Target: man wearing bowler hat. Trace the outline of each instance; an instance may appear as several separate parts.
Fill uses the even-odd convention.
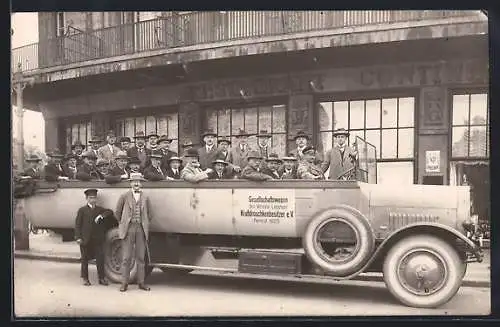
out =
[[[161,166],[161,161],[163,156],[161,152],[157,150],[152,152],[150,156],[151,165],[150,165],[144,169],[144,178],[150,181],[158,181],[165,180],[166,178],[166,173],[162,167]]]
[[[80,140],[78,140],[72,145],[71,150],[72,148],[72,153],[76,156],[77,164],[78,165],[82,163],[83,161],[82,155],[85,148],[85,147]]]
[[[158,145],[158,140],[159,136],[155,133],[150,133],[148,136],[148,147],[151,151],[155,151],[159,150]]]
[[[231,179],[235,178],[232,172],[228,167],[229,163],[226,161],[221,153],[218,153],[215,159],[212,163],[213,167],[213,171],[208,174],[208,179],[211,180],[217,180]]]
[[[278,155],[274,153],[270,153],[266,159],[265,157],[266,164],[264,168],[262,168],[262,172],[270,176],[274,179],[281,179],[281,177],[278,171],[283,162],[279,157]]]
[[[106,220],[113,215],[113,211],[97,205],[97,189],[88,189],[83,192],[85,193],[87,204],[78,210],[75,221],[75,238],[80,247],[81,259],[81,277],[85,286],[91,286],[88,274],[88,261],[95,257],[96,261],[98,276],[98,282],[102,285],[109,285],[105,276],[104,263],[104,246],[106,227]]]
[[[121,150],[126,152],[130,148],[131,140],[130,138],[125,136],[120,138],[120,146]]]
[[[249,153],[253,150],[248,144],[248,137],[252,136],[252,134],[248,133],[243,129],[239,129],[238,135],[235,135],[238,141],[237,145],[232,147],[230,151],[230,161],[234,167],[236,172],[240,172],[243,168],[247,166],[248,162],[248,157]]]
[[[141,172],[143,171],[145,167],[149,165],[149,155],[151,154],[151,150],[147,148],[146,147],[145,145],[146,137],[143,131],[138,131],[134,137],[135,143],[135,145],[128,150],[127,153],[128,157],[133,157],[137,158],[141,161],[141,165],[140,166]]]
[[[203,169],[209,168],[218,152],[217,145],[215,144],[217,135],[213,130],[209,129],[202,134],[203,143],[204,141],[204,146],[199,148],[198,151],[200,167]]]
[[[102,141],[99,137],[95,136],[89,141],[89,143],[91,147],[91,151],[94,152],[95,156],[98,157],[98,150],[100,147],[102,143]]]
[[[162,135],[158,140],[158,144],[159,152],[162,156],[161,161],[161,167],[164,171],[168,168],[169,164],[169,159],[172,157],[177,156],[176,152],[170,150],[169,148],[172,142],[172,139],[168,138],[167,135]]]
[[[181,172],[183,168],[181,167],[182,163],[182,159],[181,158],[176,156],[171,156],[167,161],[168,168],[165,170],[166,178],[169,180],[180,180],[181,178]]]
[[[116,141],[116,137],[114,133],[115,132],[109,131],[107,134],[106,138],[107,144],[106,144],[102,146],[98,149],[98,158],[106,159],[107,160],[111,161],[116,155],[121,150],[115,145]]]
[[[40,179],[41,177],[39,166],[42,159],[38,156],[35,154],[31,154],[26,160],[26,161],[29,166],[23,173],[22,175],[24,176],[28,176],[34,179]]]
[[[115,216],[119,221],[119,237],[122,241],[122,261],[121,265],[122,273],[122,283],[120,289],[121,293],[127,291],[130,275],[131,261],[135,259],[137,266],[137,278],[138,288],[145,291],[150,291],[149,287],[145,285],[145,268],[146,256],[147,254],[149,258],[148,242],[150,222],[153,220],[150,201],[148,197],[142,190],[142,183],[144,179],[140,173],[132,173],[129,178],[131,189],[121,195],[118,201]]]
[[[289,156],[282,157],[283,163],[283,164],[279,169],[278,171],[281,177],[281,179],[297,179],[297,158],[294,157],[293,154],[289,154]]]
[[[303,131],[298,131],[296,135],[294,136],[293,140],[294,140],[296,144],[296,148],[291,151],[291,154],[299,161],[303,159],[303,151],[308,144],[309,142],[310,144],[311,139],[309,135]],[[319,164],[322,162],[322,158],[319,152],[316,151],[315,158],[315,164]]]
[[[92,151],[87,151],[82,154],[83,162],[79,167],[78,165],[76,177],[79,180],[85,181],[96,180],[100,180],[105,179],[98,170],[95,164],[98,158],[94,154]]]
[[[263,159],[259,151],[254,151],[250,152],[247,156],[248,163],[246,167],[241,171],[241,178],[254,181],[263,181],[272,180],[272,177],[262,172],[260,168],[261,162]]]
[[[49,158],[49,162],[44,168],[45,180],[49,182],[55,182],[61,180],[68,180],[68,178],[65,174],[61,164],[61,162],[64,157],[64,155],[60,153],[59,149],[55,149],[55,150],[47,154]]]
[[[208,179],[208,174],[214,170],[210,168],[207,168],[204,170],[201,169],[199,161],[199,155],[197,150],[193,148],[193,149],[188,150],[185,156],[187,162],[186,166],[182,169],[181,174],[181,179],[193,183],[197,183]]]
[[[346,141],[349,135],[349,132],[343,128],[341,128],[334,131],[333,134],[336,142],[335,146],[326,153],[325,159],[321,165],[321,169],[325,172],[330,168],[328,179],[339,180],[337,179],[355,178],[355,174],[348,174],[348,172],[354,169],[357,158],[357,152],[346,143]]]
[[[77,160],[77,155],[71,153],[65,156],[66,162],[63,166],[63,169],[66,176],[70,179],[76,179],[77,173],[77,165],[78,167]]]

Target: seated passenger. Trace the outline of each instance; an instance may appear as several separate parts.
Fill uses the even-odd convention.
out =
[[[129,174],[126,169],[128,157],[125,151],[121,151],[117,153],[114,159],[115,163],[114,167],[110,170],[107,176],[105,177],[106,183],[110,184],[117,183],[121,181],[129,179]]]
[[[64,155],[60,153],[58,149],[56,149],[52,152],[46,154],[49,158],[49,162],[44,168],[45,180],[49,182],[55,182],[61,180],[68,180],[68,178],[65,174],[63,169],[61,165],[61,160],[63,159]]]
[[[151,155],[150,154],[150,159],[151,165],[150,165],[144,169],[144,178],[150,181],[160,181],[165,179],[166,175],[165,171],[161,168],[161,161],[163,157],[163,155],[158,151],[153,151]]]
[[[303,155],[302,159],[299,163],[297,170],[297,175],[298,179],[324,180],[325,178],[322,170],[320,166],[314,164],[316,156],[316,152],[313,146],[306,146],[302,151]]]
[[[286,179],[297,179],[297,158],[294,157],[292,153],[288,156],[282,158],[283,162],[283,164],[278,170],[279,174],[283,180]]]
[[[263,158],[258,151],[250,151],[247,157],[248,163],[244,169],[241,172],[240,178],[255,181],[261,181],[272,180],[272,177],[260,171],[260,165]]]
[[[181,178],[181,171],[182,159],[176,156],[173,156],[168,159],[167,160],[167,164],[168,166],[165,172],[168,180],[180,180]]]
[[[136,157],[131,157],[133,158],[129,158],[126,169],[130,175],[131,172],[132,173],[140,173],[140,167],[141,163],[140,159]]]
[[[81,181],[100,180],[104,178],[97,169],[95,162],[97,158],[93,151],[87,151],[82,154],[82,158],[83,162],[77,169],[76,178]]]
[[[270,176],[274,179],[281,179],[281,177],[278,171],[283,162],[276,153],[272,153],[267,156],[269,157],[265,159],[266,163],[265,166],[261,164],[262,170],[262,172]]]
[[[28,176],[34,179],[40,179],[41,177],[39,166],[42,159],[35,154],[31,154],[26,160],[26,161],[29,166],[23,173],[22,175],[24,176]]]
[[[63,166],[63,172],[64,170],[66,176],[70,179],[76,179],[77,169],[77,163],[78,159],[76,154],[70,153],[72,154],[67,154],[65,158],[66,162]]]
[[[108,160],[100,158],[101,159],[97,159],[96,164],[97,169],[100,173],[103,176],[107,176],[109,173],[110,167],[110,163]]]
[[[199,158],[197,149],[192,148],[186,151],[185,157],[186,161],[186,165],[181,172],[181,178],[186,181],[193,183],[195,183],[209,179],[208,178],[208,174],[214,171],[210,168],[203,170],[200,167]]]
[[[234,178],[234,174],[233,174],[231,169],[228,169],[229,163],[223,159],[222,155],[218,155],[212,163],[214,169],[215,170],[208,174],[210,180],[235,179]]]

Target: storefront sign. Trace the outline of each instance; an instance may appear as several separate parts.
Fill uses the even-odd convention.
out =
[[[426,151],[426,173],[439,173],[440,171],[440,151]]]
[[[256,232],[277,236],[284,233],[295,233],[295,190],[281,189],[272,190],[264,189],[248,189],[236,190],[235,188],[233,200],[233,212],[236,222],[238,233],[249,234]]]

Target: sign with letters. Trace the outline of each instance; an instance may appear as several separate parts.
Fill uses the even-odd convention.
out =
[[[426,173],[439,173],[440,171],[440,151],[426,151]]]
[[[233,199],[233,215],[236,221],[237,230],[239,235],[250,235],[257,232],[266,234],[272,236],[295,233],[296,220],[295,205],[295,191],[288,189],[235,189]]]

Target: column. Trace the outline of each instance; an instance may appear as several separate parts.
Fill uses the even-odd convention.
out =
[[[287,152],[294,148],[295,144],[292,139],[298,131],[303,131],[313,137],[313,143],[315,138],[313,131],[313,107],[314,109],[313,95],[309,94],[296,94],[290,96],[289,100],[288,111],[288,148]]]
[[[179,106],[179,145],[182,145],[188,138],[194,143],[199,143],[200,141],[201,117],[200,112],[200,108],[198,104],[193,102],[181,102]]]
[[[64,152],[65,145],[63,142],[61,145],[59,138],[60,134],[59,125],[59,118],[44,118],[45,122],[45,152],[50,152],[57,148]]]

